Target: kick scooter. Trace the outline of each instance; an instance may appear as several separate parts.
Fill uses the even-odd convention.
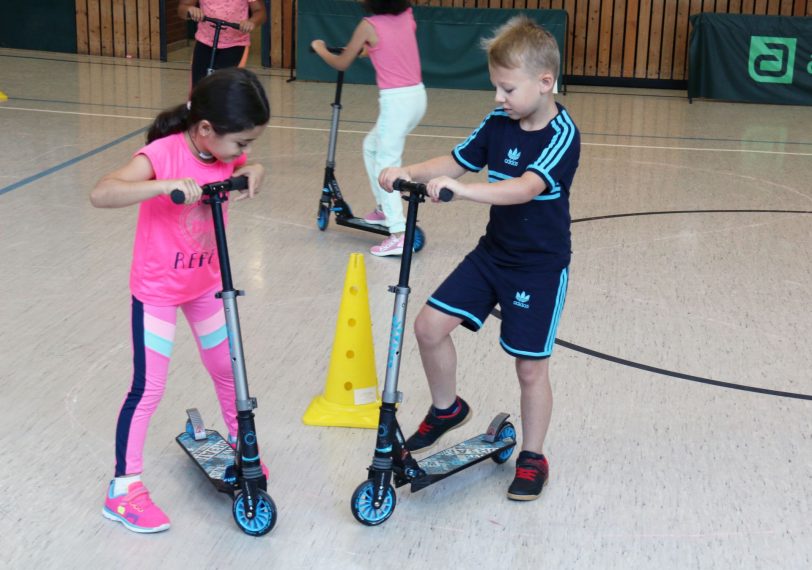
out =
[[[328,151],[321,197],[319,203],[317,218],[317,227],[323,231],[328,227],[330,212],[334,212],[336,224],[389,237],[390,233],[385,226],[367,222],[362,218],[354,217],[351,208],[342,195],[335,173],[335,154],[340,112],[342,107],[341,102],[341,97],[344,78],[344,71],[338,71],[334,101],[332,105],[332,118],[329,136]],[[416,253],[424,247],[426,240],[423,230],[416,226],[413,248]],[[328,51],[334,54],[341,54],[344,48],[327,47]]]
[[[392,515],[396,505],[395,487],[411,484],[411,491],[415,492],[488,458],[499,464],[506,462],[512,454],[516,443],[516,432],[506,413],[497,414],[484,433],[420,460],[415,460],[405,446],[405,441],[396,417],[396,405],[402,401],[402,394],[397,390],[404,325],[410,289],[408,284],[412,252],[410,246],[414,238],[418,204],[425,201],[426,185],[398,180],[394,184],[394,190],[409,194],[403,198],[409,202],[406,226],[405,241],[398,284],[389,289],[396,294],[394,308],[385,381],[375,449],[371,465],[368,469],[368,479],[358,486],[352,496],[350,504],[354,517],[364,525],[373,526],[383,523]],[[443,189],[440,194],[441,201],[449,201],[454,197],[450,189]]]
[[[248,177],[243,176],[203,186],[203,203],[211,205],[223,290],[215,295],[223,301],[235,387],[238,430],[236,449],[217,431],[206,429],[198,409],[187,409],[186,431],[177,436],[176,440],[219,491],[230,495],[233,499],[232,513],[237,525],[247,534],[258,536],[268,533],[276,522],[277,510],[274,502],[266,492],[267,482],[261,467],[253,411],[258,402],[249,394],[236,298],[245,293],[233,287],[222,209],[222,203],[228,200],[228,191],[248,189]],[[176,188],[170,195],[173,202],[180,205],[184,202],[184,193]]]

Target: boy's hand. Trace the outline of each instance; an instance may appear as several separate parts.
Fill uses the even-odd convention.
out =
[[[431,179],[426,185],[427,193],[433,203],[440,202],[439,195],[440,191],[445,187],[454,192],[454,197],[464,197],[465,193],[465,185],[457,180],[448,176],[442,176]]]
[[[248,189],[240,191],[240,195],[233,201],[238,201],[247,198],[254,198],[259,192],[260,187],[264,178],[265,168],[260,164],[251,164],[249,165],[245,165],[236,170],[232,176],[235,177],[244,175],[248,177]]]
[[[250,20],[246,19],[239,22],[239,27],[241,32],[245,33],[249,33],[253,31],[255,27],[255,23]]]
[[[378,181],[379,185],[387,192],[393,192],[393,182],[399,178],[410,182],[412,179],[407,169],[400,167],[387,167],[382,170],[379,176]]]

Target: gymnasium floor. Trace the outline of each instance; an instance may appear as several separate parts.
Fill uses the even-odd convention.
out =
[[[379,528],[363,527],[352,518],[348,501],[371,459],[374,430],[307,427],[300,420],[311,399],[323,391],[349,254],[364,252],[377,365],[382,383],[393,298],[386,288],[397,280],[398,260],[367,255],[376,237],[334,226],[318,232],[315,217],[327,144],[332,85],[285,81],[287,75],[258,70],[272,102],[273,119],[251,156],[269,169],[261,197],[233,205],[229,237],[235,285],[248,293],[239,302],[251,393],[259,399],[256,424],[280,519],[270,535],[256,539],[243,534],[231,519],[231,501],[212,487],[173,440],[184,426],[185,408],[197,406],[212,427],[222,429],[213,389],[201,365],[188,327],[179,325],[167,392],[152,422],[146,448],[144,481],[173,521],[169,532],[140,536],[100,516],[103,497],[112,474],[114,425],[130,376],[128,273],[136,209],[92,209],[87,193],[102,174],[125,162],[143,143],[145,129],[157,112],[186,98],[188,66],[0,49],[0,89],[10,96],[0,107],[0,237],[3,278],[0,284],[0,435],[6,459],[0,465],[0,535],[8,568],[390,568],[709,569],[806,569],[812,567],[812,396],[809,298],[812,293],[812,108],[687,101],[683,92],[572,87],[561,97],[583,133],[582,159],[572,192],[573,258],[567,302],[551,367],[556,402],[546,447],[552,477],[540,500],[526,504],[505,500],[514,464],[483,463],[413,495],[403,486],[392,518]],[[479,334],[457,333],[460,386],[477,414],[450,442],[480,432],[500,410],[518,417],[518,388],[511,359],[498,346],[498,323],[491,318]],[[430,241],[413,263],[410,324],[426,297],[483,232],[488,208],[465,202],[423,206],[420,219]],[[405,159],[410,163],[449,151],[493,106],[492,93],[430,89],[428,113],[407,144]],[[370,86],[347,86],[337,156],[339,181],[359,214],[372,206],[360,155],[361,141],[376,115],[376,90]],[[411,332],[405,338],[400,387],[405,396],[398,416],[406,431],[414,429],[430,401]]]

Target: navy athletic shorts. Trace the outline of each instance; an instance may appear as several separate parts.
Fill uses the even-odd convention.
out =
[[[466,256],[427,301],[428,305],[442,312],[462,319],[462,325],[473,331],[478,331],[496,304],[500,305],[502,316],[500,344],[507,353],[517,358],[532,359],[547,359],[552,353],[556,332],[565,302],[568,280],[568,268],[549,270],[544,268],[508,267],[496,265],[485,252],[478,248]]]

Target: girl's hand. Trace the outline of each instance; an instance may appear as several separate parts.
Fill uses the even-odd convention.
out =
[[[202,22],[204,15],[202,9],[196,6],[191,6],[188,8],[187,17],[196,22]]]
[[[265,170],[261,164],[252,164],[248,165],[245,165],[236,170],[233,175],[235,177],[244,175],[248,177],[248,189],[246,190],[240,191],[240,195],[234,200],[237,201],[247,198],[254,198],[259,192],[259,190],[264,178]]]
[[[314,52],[321,56],[326,50],[326,45],[324,41],[320,39],[317,39],[312,41],[310,45]]]
[[[183,178],[185,179],[166,180],[166,186],[164,190],[164,194],[169,195],[173,190],[178,189],[184,193],[184,204],[193,204],[200,200],[202,193],[202,188],[198,185],[196,181],[190,178]]]
[[[465,193],[465,185],[457,180],[447,176],[440,176],[429,181],[426,186],[428,195],[434,203],[440,202],[439,197],[439,193],[444,187],[454,192],[454,197],[464,197]]]
[[[399,178],[410,182],[412,179],[409,173],[405,168],[399,167],[387,167],[382,170],[379,176],[378,181],[379,185],[387,192],[393,192],[393,182]]]
[[[255,27],[255,23],[250,20],[246,19],[239,23],[240,31],[244,33],[249,33],[253,31]]]

